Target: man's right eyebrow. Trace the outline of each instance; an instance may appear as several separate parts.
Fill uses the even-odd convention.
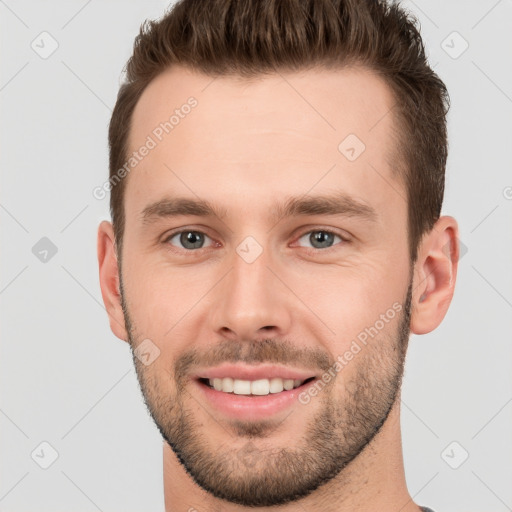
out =
[[[180,216],[190,216],[213,217],[223,218],[226,214],[226,211],[216,207],[206,200],[198,199],[191,199],[178,197],[176,198],[165,198],[154,202],[146,206],[141,213],[141,220],[143,224],[148,225],[162,219],[170,218]]]

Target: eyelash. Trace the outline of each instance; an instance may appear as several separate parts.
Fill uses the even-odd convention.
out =
[[[168,242],[177,235],[188,232],[198,233],[204,235],[213,241],[213,239],[204,232],[196,229],[181,229],[181,230],[173,232],[164,239],[162,243],[167,246],[170,251],[175,252],[179,252],[184,251],[189,253],[193,253],[195,252],[200,253],[202,249],[207,249],[211,247],[195,249],[175,248]],[[306,235],[317,232],[321,232],[339,237],[343,243],[343,245],[350,243],[350,239],[333,230],[321,228],[314,228],[316,229],[311,229],[300,234],[296,239],[296,242]],[[329,253],[333,250],[336,250],[337,246],[342,242],[339,242],[330,247],[322,249],[311,247],[302,247],[306,252],[310,254],[322,252],[323,253]]]

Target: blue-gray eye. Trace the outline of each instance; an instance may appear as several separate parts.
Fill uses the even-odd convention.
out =
[[[305,238],[311,244],[310,247],[317,249],[321,249],[330,248],[334,243],[334,239],[337,238],[341,241],[343,240],[340,236],[336,234],[326,230],[314,230],[316,231],[311,231],[305,234],[299,238],[299,241]]]
[[[204,242],[205,244],[205,239],[209,239],[209,237],[203,233],[198,231],[190,230],[186,230],[174,234],[169,237],[165,242],[170,242],[174,239],[178,237],[180,243],[184,249],[188,249],[190,250],[203,248]],[[171,245],[175,245],[174,243]]]

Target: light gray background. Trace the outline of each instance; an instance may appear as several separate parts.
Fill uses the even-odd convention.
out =
[[[163,511],[161,439],[142,402],[128,346],[111,333],[101,298],[96,257],[97,224],[108,217],[108,199],[96,200],[91,191],[108,177],[107,127],[125,63],[142,20],[162,16],[167,1],[30,1],[0,0],[2,52],[0,84],[1,118],[1,269],[0,290],[2,333],[0,357],[0,511]],[[459,220],[461,240],[468,252],[461,258],[455,297],[442,326],[428,335],[411,337],[403,388],[402,420],[405,467],[409,490],[417,503],[430,506],[437,512],[503,512],[512,510],[512,303],[511,156],[512,128],[512,4],[510,0],[435,1],[418,0],[403,3],[419,18],[432,65],[449,87],[452,103],[449,119],[450,151],[444,212]],[[57,253],[42,263],[31,249],[45,236],[55,244]],[[31,48],[32,41],[48,50],[52,41],[39,34],[47,30],[60,46],[45,60]],[[51,458],[51,450],[39,444],[46,440],[58,453],[58,458],[47,470],[38,466]],[[458,469],[450,468],[462,459],[465,450],[470,456]],[[463,37],[470,47],[455,59],[464,47]]]

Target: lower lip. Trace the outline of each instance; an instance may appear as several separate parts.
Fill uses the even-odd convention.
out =
[[[264,419],[283,411],[295,404],[298,400],[298,396],[307,389],[310,385],[316,383],[316,378],[294,389],[262,396],[252,395],[240,395],[218,391],[195,379],[194,383],[210,405],[216,410],[231,418],[242,420],[257,420]]]

